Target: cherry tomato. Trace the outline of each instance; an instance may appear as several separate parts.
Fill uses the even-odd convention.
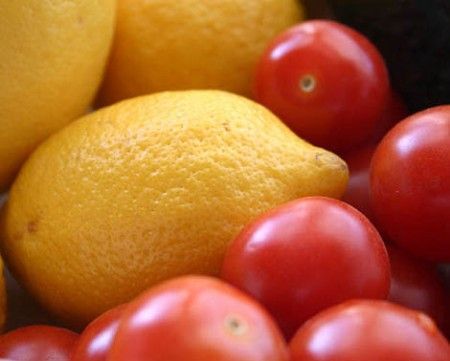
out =
[[[358,149],[344,156],[344,158],[349,168],[350,176],[346,192],[343,197],[343,200],[356,208],[364,214],[375,224],[375,218],[371,207],[370,198],[370,164],[374,151],[375,153],[376,146],[371,144],[363,148]]]
[[[106,361],[110,349],[117,331],[120,319],[127,304],[123,304],[106,312],[90,323],[82,333],[77,346],[72,357],[71,361]]]
[[[381,55],[372,43],[361,34],[346,26],[329,20],[314,20],[305,22],[289,29],[274,39],[263,55],[257,67],[254,83],[254,98],[270,109],[301,137],[306,139],[317,145],[337,151],[349,149],[370,137],[386,106],[390,88],[387,70]]]
[[[429,109],[411,116],[397,124],[381,141],[372,159],[370,180],[372,206],[379,223],[392,241],[419,257],[434,261],[450,261],[450,106],[441,106]]]
[[[446,322],[446,311],[449,306],[447,303],[445,290],[439,278],[434,265],[425,262],[414,258],[398,248],[391,246],[387,246],[391,264],[391,286],[388,300],[410,308],[422,311],[432,317],[439,327],[444,327]]]
[[[300,328],[290,343],[291,361],[434,361],[450,361],[450,346],[429,317],[424,314],[384,301],[356,300],[347,302],[326,310],[317,315]]]
[[[391,287],[388,299],[393,302],[401,304],[410,308],[417,309],[432,316],[439,326],[445,325],[445,313],[446,303],[443,287],[432,265],[416,259],[399,249],[389,245],[388,248],[391,266]],[[343,199],[366,215],[376,224],[370,202],[370,186],[369,175],[370,163],[372,156],[376,149],[376,145],[368,145],[366,147],[353,152],[344,157],[349,167],[350,173],[350,177],[348,187]]]
[[[185,276],[165,282],[153,288],[130,303],[123,315],[107,361],[128,361],[141,360],[164,361],[198,361],[202,360],[233,361],[288,361],[287,346],[278,328],[270,316],[257,302],[233,287],[217,279],[199,276]]]
[[[60,361],[68,361],[79,338],[79,335],[66,329],[48,326],[27,326],[12,331],[0,336],[0,357],[8,358],[17,361],[41,361],[45,360]]]
[[[287,337],[291,336],[303,322],[316,313],[325,308],[351,298],[386,298],[389,290],[390,277],[388,256],[381,238],[374,227],[364,215],[349,205],[341,201],[323,197],[307,197],[283,205],[268,212],[249,224],[230,245],[225,257],[222,270],[222,278],[253,296],[263,304],[275,317]]]

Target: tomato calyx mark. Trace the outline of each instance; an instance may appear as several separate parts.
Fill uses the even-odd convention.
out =
[[[310,74],[306,74],[300,78],[299,85],[300,90],[305,93],[309,93],[313,92],[316,88],[317,84],[317,80],[314,76]]]
[[[247,322],[240,317],[236,315],[228,315],[225,319],[225,327],[227,331],[228,332],[234,336],[241,336],[247,333],[249,327],[248,326]]]

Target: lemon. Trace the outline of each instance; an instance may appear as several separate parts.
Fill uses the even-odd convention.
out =
[[[222,91],[179,91],[159,93],[128,100],[85,116],[51,137],[39,147],[25,164],[13,185],[1,220],[2,248],[8,262],[17,277],[39,301],[55,314],[70,323],[85,323],[109,308],[129,300],[150,286],[162,280],[186,273],[218,274],[226,246],[246,223],[261,213],[281,203],[306,195],[341,196],[346,186],[348,175],[346,164],[337,156],[301,140],[267,109],[243,97]]]
[[[250,92],[251,77],[258,59],[271,39],[280,32],[303,19],[303,8],[298,0],[118,0],[118,12],[117,29],[111,58],[101,93],[101,103],[108,104],[127,98],[167,90],[200,89],[221,89],[248,96]]]
[[[37,144],[53,132],[83,114],[94,96],[101,81],[112,40],[114,24],[115,0],[44,1],[40,0],[0,0],[0,192],[7,187],[23,162]]]

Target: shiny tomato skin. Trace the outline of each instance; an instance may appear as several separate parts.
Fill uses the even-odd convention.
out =
[[[206,360],[223,361],[288,361],[287,346],[280,331],[271,317],[256,301],[233,287],[218,279],[204,276],[184,276],[161,283],[149,290],[130,303],[123,315],[107,361],[139,361],[143,360],[162,361],[202,361]]]
[[[253,296],[268,309],[278,322],[288,339],[304,321],[323,309],[351,298],[386,298],[389,290],[390,276],[388,256],[381,238],[376,230],[367,218],[353,207],[341,201],[323,197],[306,197],[280,206],[264,214],[246,226],[230,245],[225,256],[221,274],[222,278]]]
[[[89,324],[83,332],[81,333],[78,344],[73,354],[71,361],[106,361],[108,354],[113,342],[122,315],[126,306],[126,304],[115,307],[101,315]]]
[[[429,109],[406,118],[389,131],[378,146],[372,159],[370,180],[372,208],[380,225],[392,241],[418,257],[429,260],[446,262],[450,261],[450,105]]]
[[[385,108],[389,94],[389,78],[383,58],[373,44],[360,33],[342,24],[327,20],[310,20],[289,29],[274,39],[261,58],[254,77],[254,98],[274,112],[297,134],[316,145],[336,151],[343,151],[363,142],[370,137]]]
[[[307,322],[296,334],[290,342],[291,361],[435,361],[450,361],[450,347],[445,338],[438,330],[432,320],[426,315],[386,301],[362,300],[353,300],[325,310]]]
[[[17,361],[41,361],[45,360],[60,361],[69,361],[72,353],[79,339],[79,335],[71,331],[62,328],[40,325],[38,326],[28,326],[16,329],[0,336],[0,357]]]

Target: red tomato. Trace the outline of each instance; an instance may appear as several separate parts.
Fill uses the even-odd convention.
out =
[[[79,338],[79,335],[66,329],[48,326],[27,326],[12,331],[0,336],[0,357],[8,358],[17,361],[41,361],[45,360],[60,361],[68,361]]]
[[[72,357],[71,361],[106,361],[110,349],[117,331],[120,319],[126,306],[126,303],[106,312],[90,323],[82,333],[77,346]]]
[[[446,322],[446,312],[448,306],[444,287],[439,278],[434,265],[426,263],[420,260],[416,259],[399,249],[389,246],[388,249],[391,265],[391,288],[388,300],[410,308],[422,311],[432,317],[439,326],[444,327]]]
[[[383,139],[377,148],[372,161],[370,175],[372,204],[377,220],[390,239],[417,256],[426,259],[436,261],[450,261],[450,106],[442,106],[429,109],[411,116],[396,125]]]
[[[343,157],[344,158],[349,168],[350,176],[346,192],[343,197],[343,200],[356,208],[364,214],[373,222],[375,222],[374,216],[370,202],[370,164],[374,151],[375,153],[376,145],[369,145],[365,147],[352,152]]]
[[[198,276],[186,276],[165,282],[153,288],[129,304],[124,313],[107,361],[151,360],[156,361],[201,361],[206,360],[229,361],[288,361],[287,346],[278,328],[270,316],[259,304],[238,290],[217,279]]]
[[[388,256],[382,241],[376,230],[364,215],[349,205],[338,200],[322,197],[307,197],[285,204],[266,213],[248,225],[231,244],[225,256],[222,271],[222,278],[253,296],[268,308],[288,337],[292,335],[302,323],[316,313],[325,308],[351,298],[386,298],[389,290],[390,277]]]
[[[263,55],[257,68],[254,83],[254,93],[255,99],[270,109],[300,136],[320,146],[337,151],[349,149],[370,137],[386,106],[389,92],[389,83],[388,74],[382,57],[373,44],[361,34],[346,26],[333,21],[321,20],[314,20],[305,22],[289,29],[274,39]]]
[[[326,310],[317,315],[300,328],[290,343],[292,361],[436,361],[450,361],[450,347],[446,340],[439,332],[432,320],[423,314],[385,301],[366,301],[350,301]]]

